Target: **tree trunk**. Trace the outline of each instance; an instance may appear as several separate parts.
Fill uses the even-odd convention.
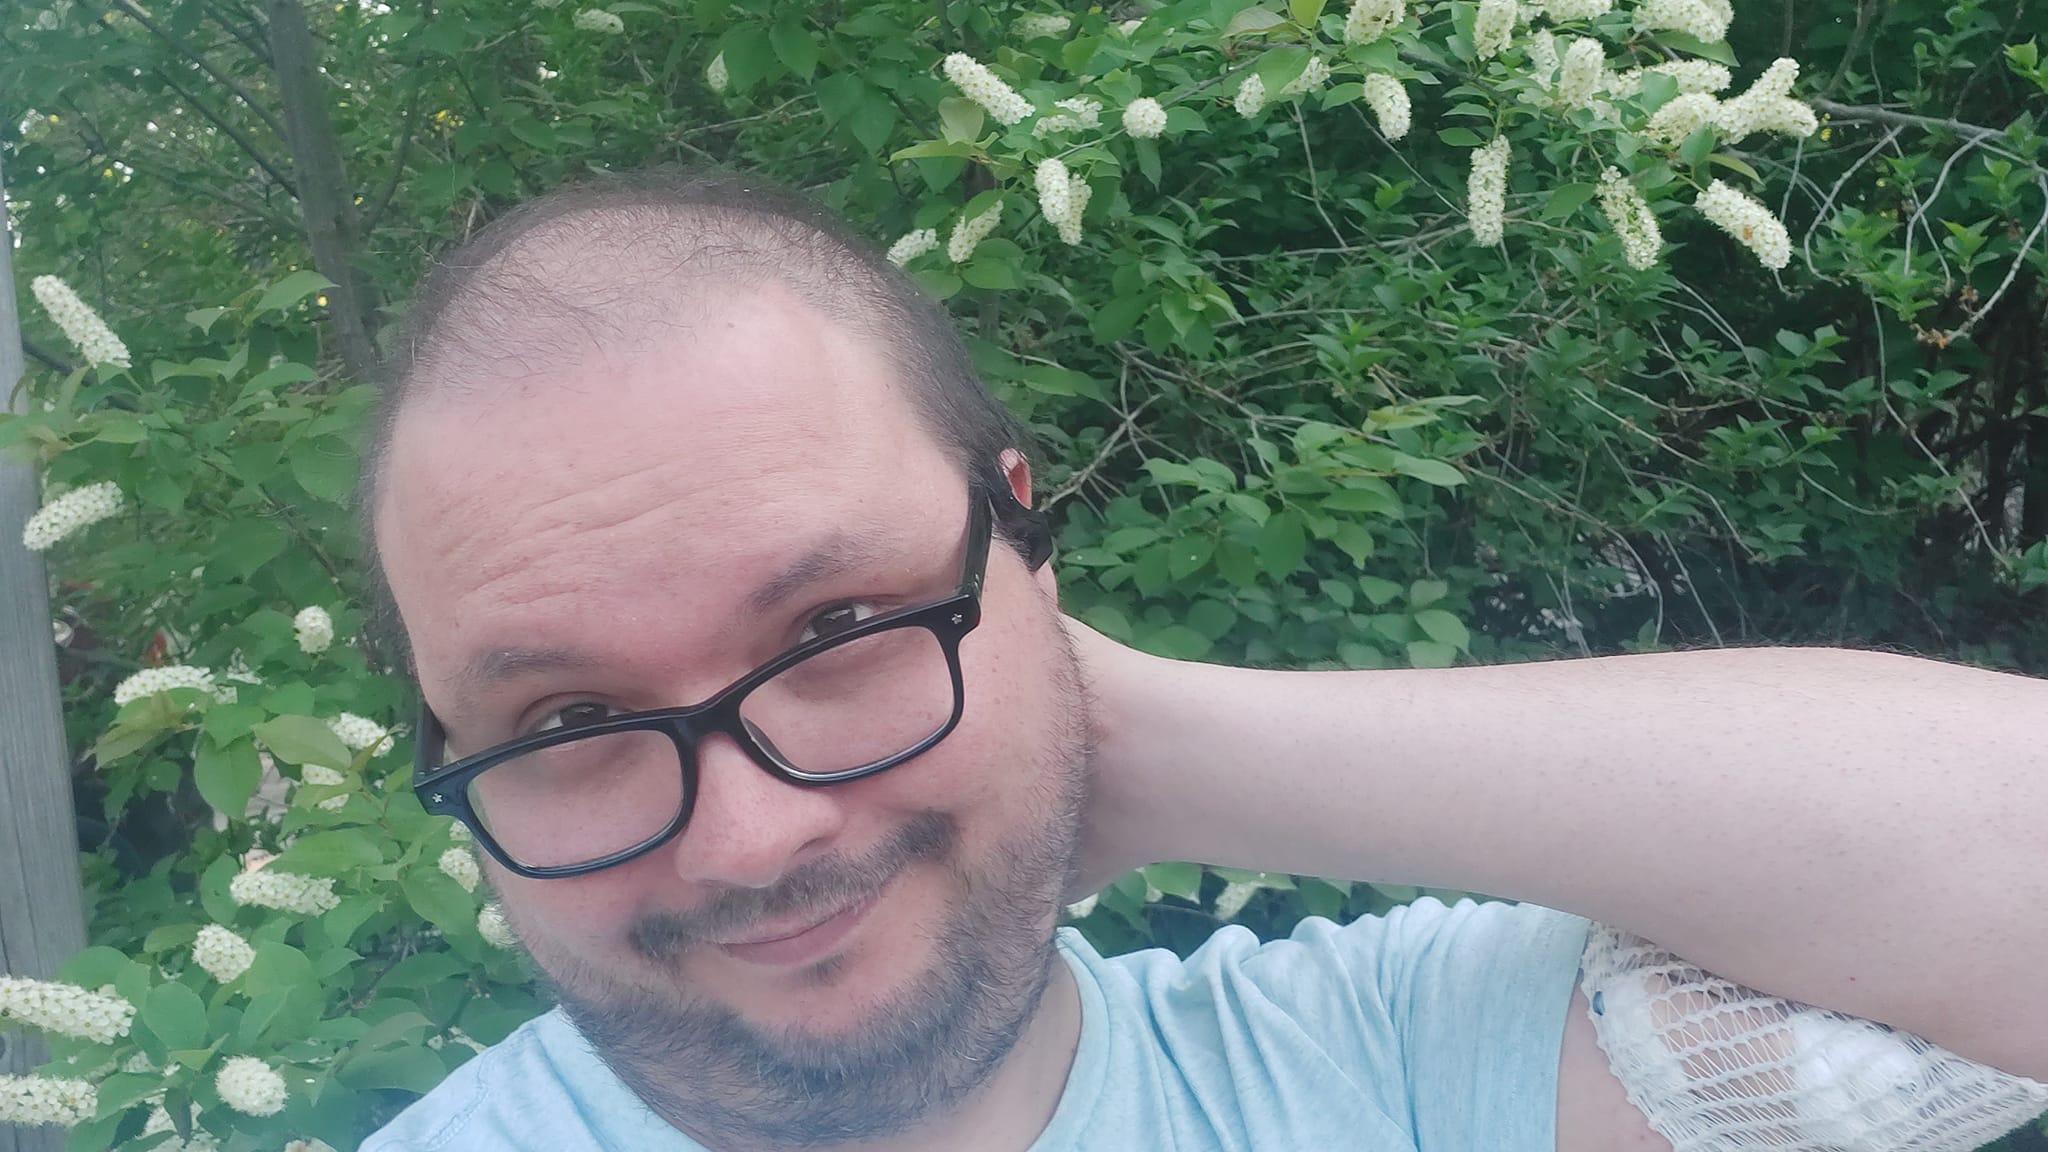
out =
[[[329,328],[337,351],[353,376],[368,381],[380,361],[373,336],[379,304],[377,288],[357,262],[360,238],[352,188],[347,179],[338,140],[329,111],[327,87],[317,66],[314,43],[299,0],[266,0],[271,56],[284,112],[283,125],[292,154],[301,215],[317,269],[337,286],[328,293]]]
[[[46,574],[40,557],[22,546],[22,527],[41,502],[34,465],[9,454],[0,454],[0,973],[45,978],[85,944],[83,897]],[[12,240],[5,227],[4,196],[0,196],[0,391],[10,396],[9,412],[25,411],[27,397],[14,389],[23,367],[11,267]],[[27,1074],[47,1057],[39,1037],[0,1031],[0,1074]],[[0,1125],[0,1152],[57,1152],[65,1146],[63,1129]]]

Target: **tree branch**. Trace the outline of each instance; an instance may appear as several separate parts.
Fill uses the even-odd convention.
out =
[[[182,87],[165,72],[159,70],[156,74],[168,87],[186,101],[203,117],[228,136],[266,173],[295,199],[299,198],[296,186],[256,145],[250,138],[209,107],[195,95]]]
[[[2005,131],[1972,124],[1953,119],[1943,119],[1898,112],[1876,107],[1843,104],[1827,98],[1815,98],[1809,101],[1812,107],[1837,119],[1850,122],[1865,122],[1918,128],[1930,131],[1944,131],[1978,140],[2006,136]]]
[[[188,46],[158,25],[132,0],[113,0],[114,4],[148,30],[195,64],[244,103],[280,141],[286,139],[282,126],[271,114],[256,102],[245,89],[215,67],[205,55]]]
[[[58,354],[47,349],[25,334],[20,336],[20,344],[23,351],[28,357],[40,362],[58,373],[67,375],[75,370],[76,366]]]
[[[398,139],[394,147],[389,174],[382,190],[364,215],[361,233],[365,238],[374,235],[379,224],[394,195],[404,170],[407,157],[414,140],[417,118],[423,96],[424,82],[415,71],[411,95],[404,113]]]

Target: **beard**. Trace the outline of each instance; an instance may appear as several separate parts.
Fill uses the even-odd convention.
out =
[[[877,891],[912,864],[943,868],[961,899],[937,932],[932,967],[848,1035],[820,1036],[795,1028],[765,1031],[723,1005],[692,1004],[617,980],[561,957],[543,967],[563,1009],[607,1066],[658,1115],[712,1148],[739,1150],[828,1147],[895,1135],[959,1106],[996,1072],[1037,1010],[1057,959],[1050,930],[1074,868],[1086,791],[1089,722],[1079,669],[1067,636],[1054,624],[1053,712],[1038,750],[1020,769],[1037,779],[1030,822],[991,847],[980,860],[963,860],[957,822],[944,812],[921,812],[861,859],[823,858],[794,869],[770,889],[727,891],[698,911],[642,917],[627,933],[636,954],[667,969],[688,945],[761,920],[795,912],[845,906]],[[837,959],[818,964],[806,975],[823,986],[841,973]]]

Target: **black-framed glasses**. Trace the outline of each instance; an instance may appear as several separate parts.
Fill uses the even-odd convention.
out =
[[[728,736],[764,770],[791,785],[818,787],[864,778],[904,763],[937,744],[958,726],[965,705],[958,644],[980,621],[980,598],[995,519],[1025,545],[1025,559],[1033,571],[1051,554],[1050,530],[1043,515],[1019,503],[1001,477],[971,479],[966,555],[957,591],[938,601],[884,613],[789,649],[696,705],[612,716],[535,733],[444,765],[446,731],[423,699],[413,787],[427,811],[460,819],[489,853],[517,875],[540,879],[579,876],[627,862],[675,838],[689,821],[697,791],[698,744],[714,732]]]

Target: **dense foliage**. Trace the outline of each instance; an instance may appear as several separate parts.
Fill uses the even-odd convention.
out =
[[[1069,609],[1111,634],[1164,655],[1297,666],[1419,666],[1695,645],[1782,642],[1869,644],[2048,672],[2048,69],[2022,0],[1850,0],[1744,11],[1731,27],[1721,0],[1359,2],[1208,0],[1070,11],[972,3],[409,0],[301,6],[289,0],[31,0],[0,21],[0,122],[32,372],[25,414],[0,422],[0,440],[42,463],[56,514],[46,518],[83,834],[97,903],[93,943],[62,976],[125,1001],[41,1007],[63,1076],[95,1088],[36,1105],[74,1119],[73,1146],[275,1148],[289,1139],[353,1142],[543,1004],[518,953],[502,949],[463,843],[407,789],[407,688],[365,633],[350,498],[372,367],[425,260],[520,199],[585,173],[665,161],[731,162],[805,188],[846,213],[955,310],[985,374],[1032,426]],[[1104,947],[1193,946],[1224,919],[1280,931],[1303,915],[1377,912],[1415,892],[1164,864],[1123,879],[1076,916]]]

